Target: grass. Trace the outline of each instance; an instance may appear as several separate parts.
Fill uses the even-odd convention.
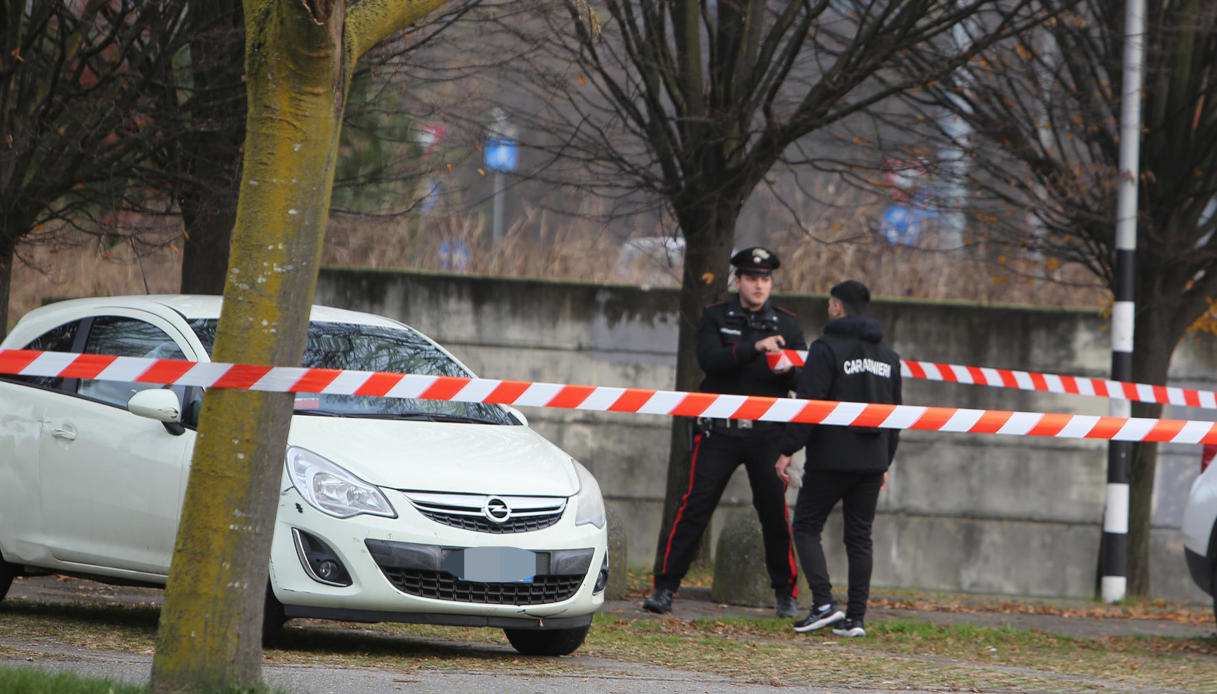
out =
[[[69,673],[51,673],[31,668],[0,668],[0,694],[142,694],[147,691],[146,687],[119,683],[106,679],[85,678]]]
[[[936,687],[1054,691],[1097,682],[1116,687],[1137,686],[1207,690],[1213,687],[1212,672],[1217,660],[1217,641],[1210,639],[1178,639],[1123,637],[1095,640],[1007,628],[989,628],[966,624],[939,627],[924,621],[889,620],[868,625],[867,639],[841,639],[828,632],[793,637],[786,620],[729,618],[688,622],[673,620],[610,620],[598,625],[591,647],[603,652],[598,655],[642,662],[648,657],[676,668],[712,672],[762,682],[832,686]]]
[[[51,673],[34,668],[12,668],[0,667],[0,694],[146,694],[150,691],[147,686],[122,683],[106,678],[96,678],[84,677],[65,672]],[[279,690],[254,690],[239,688],[216,689],[212,694],[255,694],[259,692],[279,692]]]
[[[1139,688],[1217,691],[1212,675],[1217,664],[1217,638],[1130,637],[1080,638],[1031,629],[986,627],[968,623],[937,625],[918,619],[890,619],[867,624],[868,638],[843,640],[828,633],[793,635],[788,620],[764,617],[684,620],[640,615],[599,614],[578,658],[538,659],[515,655],[499,630],[396,624],[372,625],[304,620],[292,620],[275,646],[265,651],[268,663],[379,667],[407,673],[441,670],[511,674],[636,675],[640,666],[655,666],[692,673],[706,673],[750,683],[819,688],[861,687],[1001,691],[1120,691]],[[35,655],[21,643],[42,638],[80,647],[152,654],[158,611],[153,607],[63,605],[16,600],[3,603],[0,625],[0,655],[11,659]],[[960,607],[960,601],[911,593],[887,599],[897,603],[941,604],[946,609],[1007,610],[1019,607],[999,600],[975,598],[973,605]],[[1089,618],[1166,615],[1172,606],[1140,606],[1102,606],[1107,612],[1090,614]]]

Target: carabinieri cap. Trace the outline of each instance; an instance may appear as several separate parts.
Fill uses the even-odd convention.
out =
[[[730,262],[736,267],[738,274],[769,275],[780,266],[780,261],[777,255],[764,247],[757,246],[744,249],[733,255]]]

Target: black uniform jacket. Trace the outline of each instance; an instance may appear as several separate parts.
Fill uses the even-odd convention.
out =
[[[861,315],[850,315],[828,322],[822,337],[813,342],[798,380],[797,397],[807,399],[894,404],[902,404],[900,360],[898,355],[882,342],[883,330],[875,320]],[[883,472],[889,467],[898,443],[898,430],[846,426],[797,424],[786,424],[779,450],[789,456],[803,446],[807,446],[806,468],[836,471]]]
[[[797,370],[793,369],[783,374],[776,374],[769,368],[767,359],[754,348],[757,341],[776,334],[784,337],[786,349],[803,350],[806,345],[804,335],[793,313],[767,302],[757,311],[743,309],[737,294],[727,301],[707,306],[703,312],[696,334],[697,360],[705,375],[700,387],[702,392],[783,397],[795,388]]]

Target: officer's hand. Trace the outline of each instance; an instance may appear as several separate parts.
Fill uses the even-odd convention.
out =
[[[755,347],[757,351],[762,353],[769,352],[777,352],[781,351],[785,343],[784,338],[780,335],[772,335],[756,342]]]
[[[791,456],[780,454],[775,464],[775,468],[777,475],[782,482],[786,484],[790,484],[790,479],[789,468],[792,462]]]

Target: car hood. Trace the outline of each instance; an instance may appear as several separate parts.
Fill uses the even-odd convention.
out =
[[[511,495],[570,496],[578,491],[579,483],[571,457],[526,426],[387,420],[294,415],[288,444],[305,448],[340,465],[361,478],[378,486],[404,490]]]

